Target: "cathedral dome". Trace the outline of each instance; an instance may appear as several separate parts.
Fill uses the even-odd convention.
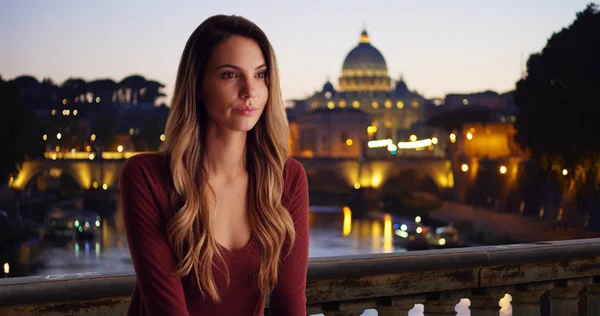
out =
[[[383,70],[387,72],[387,67],[386,62],[382,54],[374,47],[370,43],[367,32],[363,29],[359,44],[349,52],[343,64],[343,70],[356,70],[361,69],[368,70]]]
[[[391,86],[391,81],[388,72],[386,62],[380,51],[371,45],[369,37],[366,30],[362,30],[358,45],[349,52],[344,61],[342,69],[342,75],[339,79],[339,89],[344,92],[351,91],[362,92],[371,91],[389,91]]]

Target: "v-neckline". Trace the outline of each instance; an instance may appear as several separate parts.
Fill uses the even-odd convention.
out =
[[[254,242],[254,238],[252,234],[250,237],[250,238],[246,244],[241,248],[237,250],[231,250],[224,246],[220,243],[217,241],[216,243],[224,252],[225,253],[233,255],[236,255],[244,251],[250,247]]]

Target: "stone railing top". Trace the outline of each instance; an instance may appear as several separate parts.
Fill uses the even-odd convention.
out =
[[[450,271],[463,270],[474,271],[466,274],[468,278],[461,282],[459,273],[453,276],[457,281],[443,289],[434,288],[430,290],[449,290],[461,288],[493,286],[552,280],[566,278],[595,276],[600,274],[596,262],[600,254],[600,239],[588,239],[493,246],[369,255],[312,258],[309,260],[307,293],[311,291],[311,283],[337,279],[399,275],[410,276],[411,282],[429,282],[427,288],[431,288],[432,276],[438,271]],[[73,274],[21,277],[0,279],[0,306],[62,301],[85,300],[97,298],[127,296],[131,294],[135,280],[134,271],[125,271],[120,273],[110,273],[106,274],[93,272]],[[528,274],[516,273],[503,267],[527,267]],[[309,303],[319,295],[307,294]],[[585,263],[571,263],[580,259],[592,259]],[[541,272],[534,275],[536,268]],[[484,280],[488,274],[491,280]],[[546,271],[555,271],[552,275]],[[418,283],[414,288],[419,289]]]

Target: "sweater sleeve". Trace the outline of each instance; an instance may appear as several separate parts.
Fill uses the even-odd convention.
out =
[[[155,177],[149,175],[153,167],[144,165],[145,159],[138,157],[132,157],[124,165],[121,170],[120,181],[120,192],[125,229],[130,252],[136,275],[136,279],[140,292],[142,308],[148,315],[165,315],[188,316],[184,292],[181,279],[176,273],[178,269],[177,264],[166,235],[166,225],[158,207],[152,187],[152,181]]]
[[[302,316],[306,315],[306,294],[305,296],[308,262],[309,237],[308,230],[308,208],[309,206],[307,177],[304,169],[300,163],[292,160],[293,165],[292,172],[293,176],[290,190],[291,194],[288,199],[287,207],[292,217],[294,224],[296,236],[295,242],[288,255],[287,250],[285,246],[282,253],[283,258],[279,270],[279,280],[271,294],[269,302],[269,309],[270,315]]]

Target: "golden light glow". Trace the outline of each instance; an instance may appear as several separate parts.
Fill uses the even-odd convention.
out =
[[[376,133],[378,129],[377,128],[376,126],[372,125],[367,128],[368,135],[369,134],[371,136]]]
[[[410,141],[415,142],[417,140],[417,136],[413,134],[411,136],[410,134],[410,138],[409,136]]]
[[[354,188],[357,190],[361,188],[359,187],[361,187],[359,183],[355,183],[354,186]]]
[[[60,146],[56,146],[55,149],[55,150],[57,153],[60,152]]]
[[[56,114],[56,110],[54,108],[51,113],[53,116]]]
[[[9,274],[10,272],[10,266],[8,262],[5,262],[3,268],[4,268],[4,272],[5,274]]]
[[[467,172],[469,169],[468,165],[466,164],[462,164],[461,169],[463,172]]]
[[[94,181],[93,184],[93,188],[95,189],[99,188],[97,187],[99,186],[97,181]]]
[[[423,229],[421,228],[423,227],[418,227],[417,226],[416,231],[417,234],[421,234]]]
[[[501,174],[506,174],[507,170],[507,167],[503,165],[502,165],[499,170]]]
[[[373,101],[371,105],[372,105],[373,109],[378,109],[379,105],[378,102],[374,101]]]
[[[475,132],[475,131],[474,127],[470,127],[469,132],[469,133],[474,134]]]
[[[468,105],[468,101],[465,97],[465,99],[463,99],[463,103],[464,105]]]
[[[358,101],[353,101],[352,106],[355,108],[359,108],[360,106],[360,102]]]
[[[134,135],[135,131],[134,128],[130,128],[129,130],[129,134],[132,135]]]
[[[335,103],[333,101],[329,101],[327,105],[327,107],[331,110],[335,108]]]
[[[422,219],[420,216],[416,216],[415,219],[415,221],[416,223],[420,223]]]
[[[102,159],[107,159],[105,160],[112,159],[117,160],[125,158],[126,159],[131,157],[139,153],[140,152],[130,152],[126,151],[122,153],[116,152],[102,152]]]
[[[347,105],[346,101],[343,99],[342,98],[339,102],[339,107],[341,108],[345,108]]]
[[[43,137],[42,137],[45,142],[47,139],[47,134],[44,134]]]
[[[61,133],[57,133],[56,137],[59,141],[62,137],[62,134]]]
[[[361,34],[359,41],[361,43],[368,43],[370,42],[368,34],[367,35],[366,31],[363,31]]]
[[[567,169],[563,169],[562,172],[563,176],[564,176],[568,175],[568,170]]]
[[[346,141],[346,145],[349,146],[351,146],[353,143],[352,139],[347,139]]]
[[[381,246],[381,225],[379,221],[380,220],[373,220],[372,225],[371,232],[372,246],[372,250],[375,252],[380,252],[382,251],[378,248]]]
[[[62,102],[63,105],[66,105],[67,101],[67,99],[63,99]]]
[[[86,147],[86,151],[89,152],[91,151],[91,146],[87,145]]]
[[[377,174],[379,173],[375,174],[374,174],[371,180],[371,186],[375,188],[378,188],[382,182],[382,178],[381,174]]]
[[[403,109],[404,107],[404,102],[402,101],[398,101],[397,100],[396,105],[398,109]]]
[[[343,207],[344,218],[343,223],[343,236],[347,236],[350,235],[352,227],[352,213],[349,207],[345,206],[346,207]]]
[[[120,145],[117,147],[117,151],[120,153],[124,152],[123,151],[123,147],[124,146]]]
[[[389,109],[392,108],[392,104],[391,100],[386,100],[384,103],[385,107]]]
[[[455,143],[456,141],[456,135],[455,133],[451,133],[449,136],[451,143]]]
[[[73,115],[76,116],[77,116],[78,112],[79,111],[75,109],[74,111],[73,109]]]
[[[160,136],[160,140],[163,141],[165,141],[166,137],[165,134],[161,134]]]
[[[473,138],[473,134],[469,132],[470,133],[467,133],[466,137],[468,140],[472,140]]]
[[[434,145],[438,143],[438,138],[437,137],[432,137],[431,139],[433,145],[434,143]]]
[[[90,137],[91,141],[95,141],[96,139],[96,134],[92,134]]]
[[[414,108],[418,108],[420,105],[419,101],[415,100],[414,99],[411,103],[412,107]]]
[[[393,237],[392,222],[391,215],[387,214],[386,213],[384,220],[384,232],[383,251],[384,253],[388,253],[393,251]]]
[[[97,102],[95,103],[99,103],[101,99],[100,97],[96,97],[95,101]]]
[[[102,186],[103,190],[107,190],[108,189],[108,185],[107,184],[103,184]]]
[[[94,153],[90,153],[88,156],[89,160],[94,160],[95,158],[95,154]]]

